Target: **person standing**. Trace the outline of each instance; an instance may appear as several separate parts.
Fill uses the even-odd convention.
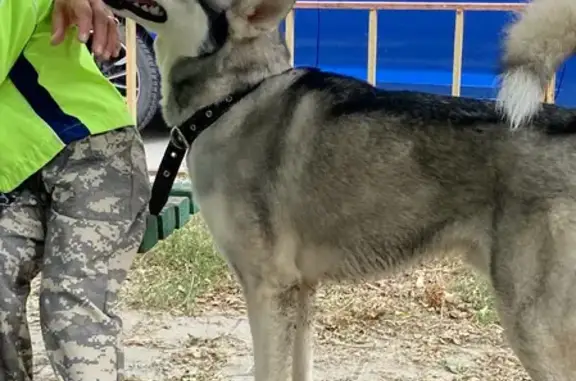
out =
[[[0,381],[27,381],[33,378],[31,340],[26,318],[26,304],[32,280],[41,272],[39,300],[41,330],[50,362],[59,379],[69,381],[117,381],[123,379],[123,356],[120,341],[121,321],[114,308],[121,287],[140,244],[145,229],[150,188],[143,144],[124,98],[100,72],[85,43],[93,30],[92,50],[99,58],[106,59],[118,54],[118,33],[113,16],[101,0],[0,0]]]

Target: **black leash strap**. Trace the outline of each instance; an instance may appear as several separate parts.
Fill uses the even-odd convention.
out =
[[[167,203],[171,190],[177,175],[181,164],[188,150],[196,138],[231,108],[236,103],[258,86],[257,85],[245,90],[236,92],[227,96],[224,100],[201,109],[180,125],[172,128],[171,133],[170,140],[161,162],[153,183],[149,205],[150,213],[155,216],[159,214]]]
[[[171,132],[170,140],[164,154],[155,177],[151,193],[151,198],[149,204],[149,209],[151,214],[157,216],[166,204],[173,184],[178,173],[179,168],[185,156],[187,150],[186,141],[183,139],[181,131],[178,127],[174,127]]]

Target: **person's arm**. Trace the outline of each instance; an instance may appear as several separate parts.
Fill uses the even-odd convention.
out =
[[[37,23],[37,17],[38,13],[37,4],[38,0],[0,0],[0,85],[5,81],[13,65],[18,58],[33,33]]]

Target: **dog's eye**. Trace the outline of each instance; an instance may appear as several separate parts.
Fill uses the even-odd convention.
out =
[[[228,36],[228,23],[224,12],[221,12],[214,20],[211,27],[210,34],[211,32],[211,37],[218,48],[224,45]]]

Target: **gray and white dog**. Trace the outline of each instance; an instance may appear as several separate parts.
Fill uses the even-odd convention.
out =
[[[177,126],[198,111],[244,89],[252,89],[198,137],[189,150],[188,163],[195,197],[216,244],[243,286],[253,341],[256,381],[312,381],[313,357],[311,334],[313,292],[322,281],[362,281],[379,276],[429,255],[448,252],[464,255],[471,264],[488,276],[495,291],[499,313],[512,347],[534,381],[576,381],[576,113],[547,105],[523,128],[513,129],[504,123],[493,102],[401,91],[383,91],[357,79],[307,68],[291,69],[289,53],[277,28],[294,3],[286,0],[240,0],[209,3],[205,0],[107,0],[120,16],[129,17],[158,34],[156,50],[163,78],[163,112],[168,123]]]

